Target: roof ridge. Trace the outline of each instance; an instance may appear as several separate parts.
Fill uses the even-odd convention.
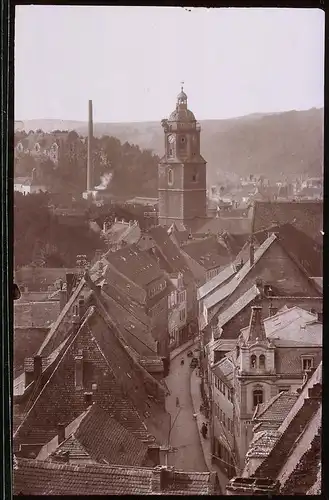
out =
[[[279,392],[277,395],[272,398],[267,402],[265,407],[263,409],[259,414],[257,419],[262,415],[263,415],[265,411],[266,411],[281,397],[284,392]]]
[[[19,426],[16,430],[13,437],[15,437],[18,433],[21,428],[34,407],[47,387],[67,353],[71,346],[78,336],[91,315],[95,313],[95,309],[92,305],[87,312],[83,321],[75,334],[72,334],[71,342],[69,342],[61,357],[60,352],[53,362],[54,364],[58,359],[58,362],[54,369],[40,391],[30,408],[25,415],[23,420]]]

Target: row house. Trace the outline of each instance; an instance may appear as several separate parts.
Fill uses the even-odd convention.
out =
[[[125,293],[131,296],[131,286],[134,294],[136,291],[136,286],[139,291],[139,303],[143,305],[144,311],[150,319],[151,323],[152,334],[154,338],[158,343],[158,354],[167,358],[169,353],[168,316],[168,298],[174,287],[164,272],[160,267],[155,258],[147,252],[143,251],[134,243],[115,252],[108,251],[104,256],[105,261],[111,271],[123,278],[129,281],[129,286],[125,288]]]
[[[321,293],[318,287],[310,275],[310,269],[305,269],[306,264],[302,257],[296,253],[287,240],[282,237],[279,232],[269,231],[260,245],[256,238],[252,237],[242,250],[231,267],[227,267],[222,273],[199,290],[199,329],[204,330],[207,326],[217,322],[218,315],[227,310],[245,293],[249,290],[254,283],[262,290],[262,294],[272,300],[276,297],[320,297]],[[321,253],[318,249],[308,246],[308,259],[317,262]],[[303,244],[308,237],[299,232],[299,243]],[[318,270],[311,270],[312,274],[322,272]]]
[[[152,257],[156,259],[157,263],[166,274],[171,283],[174,288],[171,297],[169,295],[169,325],[168,325],[170,345],[170,349],[182,344],[197,334],[196,288],[193,274],[183,253],[177,244],[173,242],[168,231],[163,227],[157,226],[152,228],[143,234],[138,244],[140,249],[149,253]]]
[[[253,416],[256,409],[262,407],[280,392],[295,393],[302,383],[305,372],[318,366],[322,358],[322,323],[320,318],[315,314],[297,307],[286,308],[263,320],[262,315],[262,306],[252,306],[249,326],[241,330],[240,336],[235,339],[220,339],[217,343],[218,352],[208,357],[209,363],[212,410],[211,430],[213,453],[227,468],[227,473],[232,476],[236,470],[241,472],[249,445],[252,439]]]
[[[56,463],[14,457],[13,491],[15,495],[103,495],[107,496],[134,495],[191,495],[195,496],[202,495],[218,495],[220,491],[217,475],[213,472],[185,472],[170,466],[147,467],[91,464],[81,465],[62,463]]]
[[[127,343],[123,326],[120,319],[107,310],[107,294],[86,275],[68,301],[67,305],[73,312],[70,329],[64,331],[59,320],[34,356],[25,360],[24,373],[25,381],[23,390],[19,391],[14,386],[14,449],[17,456],[59,460],[64,457],[58,448],[66,439],[65,460],[78,460],[105,463],[110,460],[110,450],[100,449],[98,455],[90,440],[98,438],[100,443],[108,433],[108,447],[114,449],[119,432],[121,443],[126,442],[127,449],[121,449],[122,464],[127,463],[130,447],[135,447],[137,463],[146,463],[153,451],[145,449],[140,443],[145,443],[147,448],[156,444],[160,446],[166,444],[170,419],[164,407],[166,389],[144,368],[136,350]],[[94,424],[100,426],[96,434],[91,430]],[[83,288],[87,288],[85,298],[81,298]],[[85,456],[77,456],[85,446]],[[106,420],[108,424],[105,430],[102,426]],[[67,315],[66,306],[61,314]],[[122,428],[129,432],[130,438]],[[136,439],[141,441],[137,447]],[[96,407],[89,409],[95,403]],[[85,414],[88,409],[91,413]]]
[[[253,437],[248,450],[242,476],[232,479],[227,486],[227,494],[256,494],[261,492],[261,488],[267,485],[267,494],[294,495],[320,495],[322,487],[321,439],[322,433],[322,362],[315,368],[308,370],[301,386],[296,392],[292,393],[282,391],[265,404],[257,406],[252,420],[253,426]]]

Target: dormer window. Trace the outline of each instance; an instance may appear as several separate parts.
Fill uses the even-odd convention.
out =
[[[303,371],[307,371],[312,369],[313,367],[313,358],[311,357],[303,357],[302,360],[302,367]]]
[[[255,369],[256,367],[257,362],[257,358],[256,355],[252,355],[250,359],[250,364],[252,369]]]

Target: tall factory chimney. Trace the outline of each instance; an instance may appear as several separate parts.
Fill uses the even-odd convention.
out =
[[[89,105],[88,128],[88,146],[87,169],[87,191],[89,191],[90,192],[93,188],[93,173],[92,156],[93,134],[93,119],[92,100],[89,100]]]

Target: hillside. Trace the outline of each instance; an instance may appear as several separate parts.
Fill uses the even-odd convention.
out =
[[[234,173],[238,175],[261,174],[275,179],[283,175],[292,176],[305,173],[316,176],[322,174],[323,127],[323,109],[312,108],[306,111],[293,111],[271,114],[256,114],[225,120],[209,120],[201,121],[202,131],[202,153],[208,163],[208,184],[212,183],[225,172]],[[94,127],[95,135],[99,137],[106,135],[117,137],[123,143],[127,141],[138,146],[143,149],[150,149],[161,156],[164,148],[163,133],[160,122],[112,123],[95,123]],[[56,128],[67,129],[74,128],[80,135],[87,135],[87,123],[80,122],[52,120],[34,120],[24,122],[25,130],[40,128],[46,132]]]

